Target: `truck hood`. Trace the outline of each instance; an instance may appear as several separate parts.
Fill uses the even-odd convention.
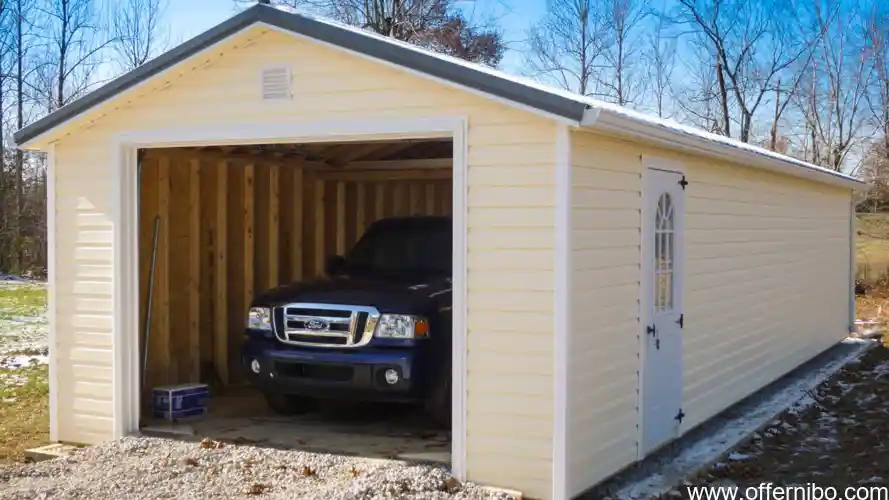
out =
[[[403,278],[369,279],[345,278],[323,279],[293,283],[279,286],[260,295],[253,302],[254,306],[272,307],[295,302],[374,306],[381,312],[404,313],[402,314],[421,313],[443,300],[450,302],[452,284],[450,278],[436,278],[421,280]]]

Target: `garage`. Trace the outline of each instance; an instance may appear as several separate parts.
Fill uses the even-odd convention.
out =
[[[250,440],[285,446],[299,440],[308,446],[311,440],[323,449],[336,449],[331,436],[319,437],[338,417],[340,426],[352,430],[349,440],[339,439],[348,453],[418,456],[449,463],[450,398],[430,399],[417,405],[400,404],[387,419],[400,425],[380,425],[379,418],[364,421],[354,415],[368,416],[369,409],[356,403],[416,403],[417,393],[439,394],[450,389],[452,139],[392,140],[139,149],[140,359],[142,360],[141,428],[143,431],[194,432],[199,435]],[[270,343],[259,340],[245,344],[245,327],[252,304],[272,289],[291,287],[274,301],[275,308],[288,303],[325,303],[314,307],[335,307],[285,328],[285,317],[297,312],[281,310],[269,332],[256,332],[296,347],[289,351],[279,349],[276,361],[264,355]],[[200,383],[213,389],[212,406],[206,416],[181,425],[164,425],[170,416],[154,415],[153,388]],[[388,313],[410,306],[411,312],[431,318],[431,332],[420,340],[388,339],[388,346],[361,345],[384,342],[364,323],[380,321],[380,310]],[[352,272],[358,285],[325,279],[336,275],[330,270],[330,257],[351,255],[350,262],[363,257],[372,266]],[[302,398],[269,389],[266,378],[303,379],[314,386],[296,388],[313,396]],[[324,395],[341,387],[350,392],[344,398],[357,404],[318,415]],[[339,329],[333,324],[313,336],[305,324],[343,313],[345,323]],[[260,420],[264,416],[308,414],[287,430],[280,419]],[[413,353],[424,351],[424,367],[413,365]],[[349,352],[360,352],[370,364],[359,364]],[[366,329],[378,338],[375,342],[363,339]],[[412,226],[416,237],[400,234]],[[360,307],[374,308],[368,318]],[[417,248],[397,247],[398,240]],[[325,351],[341,361],[323,358]],[[422,388],[413,380],[425,376]],[[366,232],[371,235],[356,247]]]
[[[854,329],[854,194],[868,188],[858,179],[731,139],[532,82],[322,19],[257,5],[15,133],[16,145],[48,154],[48,199],[51,439],[91,445],[144,431],[147,388],[199,381],[222,387],[210,396],[210,416],[243,418],[227,411],[269,410],[253,380],[272,380],[267,347],[288,359],[282,369],[297,379],[354,380],[355,373],[294,353],[323,336],[325,361],[360,358],[364,340],[383,340],[379,327],[449,338],[448,358],[451,430],[442,447],[457,479],[520,490],[527,498],[570,499],[664,447],[835,344]],[[371,330],[352,288],[320,300],[329,275],[358,274],[350,256],[376,221],[403,218],[440,221],[450,216],[451,326],[438,329],[415,318],[383,320],[383,315],[420,316],[383,306],[392,289],[379,283],[370,291],[380,320]],[[322,444],[342,451],[346,424],[304,415],[262,415],[271,439],[302,447],[307,424],[327,425]],[[388,363],[364,370],[365,385],[403,383],[406,365]],[[429,282],[404,281],[413,297],[436,295]],[[449,245],[423,236],[420,254],[438,254]],[[378,428],[365,434],[371,446],[389,448]],[[416,239],[416,226],[398,241]],[[241,404],[224,404],[243,393]]]

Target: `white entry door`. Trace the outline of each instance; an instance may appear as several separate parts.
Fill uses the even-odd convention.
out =
[[[683,384],[683,328],[684,324],[683,303],[683,243],[685,178],[683,173],[647,167],[644,176],[644,194],[642,250],[643,285],[645,294],[642,301],[642,345],[640,386],[641,412],[641,431],[640,458],[678,436],[679,426],[684,415],[681,408]]]

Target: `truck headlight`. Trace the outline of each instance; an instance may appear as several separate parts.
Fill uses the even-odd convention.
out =
[[[249,310],[248,316],[247,327],[248,329],[263,330],[272,330],[271,316],[271,312],[269,308],[259,307],[254,307]]]
[[[375,336],[381,338],[406,339],[411,339],[428,338],[429,334],[429,321],[422,317],[409,315],[383,314],[378,321],[375,331]]]

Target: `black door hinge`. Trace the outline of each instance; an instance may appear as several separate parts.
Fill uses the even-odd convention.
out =
[[[681,423],[685,415],[681,408],[680,408],[678,413],[677,414],[674,418]]]
[[[684,328],[684,314],[680,314],[680,316],[678,320],[676,321],[678,325],[679,323],[680,328]]]
[[[659,350],[660,342],[659,338],[656,338],[655,341],[656,350]]]
[[[680,179],[679,184],[682,188],[684,190],[688,184],[689,184],[684,175],[683,174],[681,181]]]

